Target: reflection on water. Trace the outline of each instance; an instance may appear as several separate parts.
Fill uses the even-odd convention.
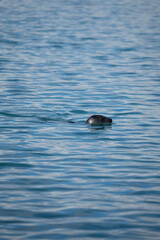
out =
[[[134,2],[126,1],[117,2],[109,1],[44,1],[14,1],[1,1],[1,21],[0,86],[0,153],[1,157],[0,166],[0,205],[1,239],[92,239],[155,240],[159,239],[160,220],[159,189],[159,159],[160,155],[159,146],[160,129],[159,116],[159,60],[160,56],[159,31],[159,1],[138,1]],[[94,114],[101,114],[113,118],[113,124],[108,126],[91,127],[84,123],[88,117]]]

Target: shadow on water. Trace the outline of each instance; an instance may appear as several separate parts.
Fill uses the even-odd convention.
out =
[[[106,125],[104,126],[88,126],[89,129],[93,131],[95,130],[96,131],[103,130],[112,129],[112,125]]]

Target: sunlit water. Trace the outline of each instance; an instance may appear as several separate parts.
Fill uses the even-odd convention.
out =
[[[160,5],[158,0],[113,1],[97,0],[80,1],[76,0],[43,1],[37,0],[33,1],[1,0],[0,5],[0,50],[0,152],[1,156],[0,171],[0,230],[1,240],[53,239],[86,240],[98,239],[121,240],[160,240],[160,235],[160,122],[160,84]],[[113,125],[102,128],[91,128],[84,123],[91,114],[103,114],[113,119]]]

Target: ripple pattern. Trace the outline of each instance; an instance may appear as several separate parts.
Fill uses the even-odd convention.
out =
[[[112,1],[96,0],[79,1],[71,0],[49,1],[0,0],[0,43],[1,47],[0,58],[0,234],[2,240],[29,240],[33,239],[56,240],[95,240],[160,240],[160,166],[159,162],[160,156],[160,87],[159,83],[160,79],[160,28],[160,6],[158,0]],[[101,128],[95,128],[89,127],[84,123],[91,114],[103,114],[113,119],[113,125]]]

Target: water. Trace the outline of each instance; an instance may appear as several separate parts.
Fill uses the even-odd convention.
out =
[[[0,5],[1,20],[0,45],[0,151],[1,158],[0,167],[0,231],[2,240],[56,239],[82,240],[98,239],[121,240],[160,240],[160,151],[159,147],[160,139],[160,87],[159,83],[160,77],[160,6],[158,0],[114,1],[97,0],[80,1],[72,0],[48,1],[34,0],[36,1],[1,0]],[[91,128],[84,123],[91,114],[103,114],[113,119],[113,124],[104,128]]]

